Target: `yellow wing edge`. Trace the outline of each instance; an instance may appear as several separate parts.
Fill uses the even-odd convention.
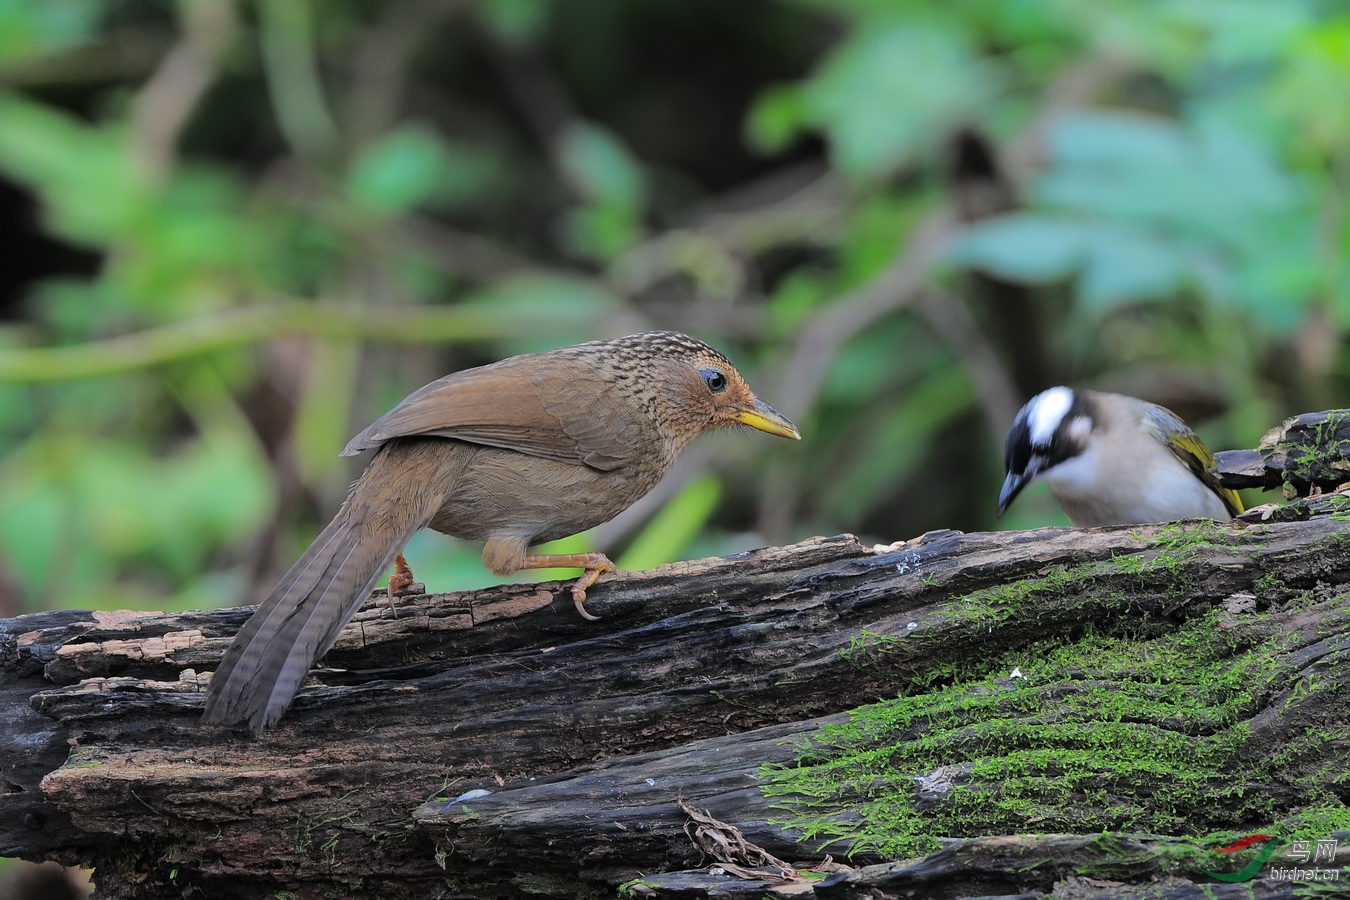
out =
[[[1196,434],[1189,432],[1182,434],[1174,433],[1168,435],[1173,452],[1195,472],[1224,502],[1231,514],[1235,516],[1243,512],[1245,508],[1237,491],[1221,486],[1213,471],[1216,464],[1215,456]]]

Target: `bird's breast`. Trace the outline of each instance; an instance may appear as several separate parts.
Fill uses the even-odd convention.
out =
[[[1184,466],[1170,457],[1159,454],[1153,465],[1145,467],[1146,477],[1138,477],[1136,473],[1107,471],[1103,467],[1089,468],[1093,461],[1090,457],[1072,460],[1048,471],[1044,478],[1064,512],[1076,526],[1085,527],[1163,522],[1194,518],[1209,518],[1226,522],[1232,517],[1220,498]]]
[[[528,535],[528,544],[540,543],[584,531],[613,518],[647,493],[665,473],[669,465],[637,464],[603,472],[580,463],[569,463],[491,447],[477,447],[470,463],[429,526],[437,531],[468,540],[485,541],[497,534]]]

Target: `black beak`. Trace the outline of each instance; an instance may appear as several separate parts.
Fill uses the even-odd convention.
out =
[[[1000,518],[1030,480],[1029,476],[1008,472],[999,495],[997,513]]]

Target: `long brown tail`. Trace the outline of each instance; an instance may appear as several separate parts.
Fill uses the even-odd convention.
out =
[[[290,705],[311,665],[328,649],[409,538],[432,518],[451,492],[472,450],[469,446],[448,439],[398,439],[382,446],[336,516],[291,568],[238,633],[211,678],[202,722],[208,724],[247,723],[256,735],[276,723]]]

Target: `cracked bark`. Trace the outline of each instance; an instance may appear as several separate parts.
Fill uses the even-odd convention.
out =
[[[1176,852],[1178,839],[1127,834],[1079,837],[944,834],[955,842],[923,859],[899,865],[867,850],[845,860],[855,867],[810,885],[757,884],[704,873],[675,800],[705,809],[781,859],[807,864],[849,848],[805,838],[761,791],[766,762],[791,766],[820,728],[880,699],[917,694],[952,670],[1122,621],[1163,636],[1207,617],[1248,646],[1263,646],[1290,675],[1242,713],[1261,753],[1289,756],[1271,777],[1238,786],[1269,793],[1271,816],[1289,818],[1312,801],[1300,785],[1310,771],[1345,771],[1347,762],[1350,522],[1318,515],[1305,521],[963,534],[942,531],[893,547],[867,548],[848,535],[606,578],[590,593],[596,624],[576,618],[565,582],[405,598],[396,617],[374,600],[355,618],[278,727],[261,738],[198,725],[202,683],[250,609],[176,614],[47,612],[0,622],[0,854],[96,866],[99,897],[269,897],[286,890],[296,896],[581,896],[646,876],[630,890],[652,896],[807,890],[821,897],[1042,895],[1191,897],[1228,889],[1203,875],[1204,852]],[[1055,572],[1059,584],[972,620],[971,596]],[[1031,691],[1047,717],[1064,685],[1021,685],[989,672],[996,690]],[[1294,887],[1264,881],[1256,896],[1278,896]],[[1344,806],[1350,793],[1343,779],[1326,790]],[[1204,533],[1178,557],[1177,540]],[[490,794],[446,802],[475,789]],[[1255,832],[1269,822],[1234,823]],[[1331,738],[1308,742],[1310,728]]]

